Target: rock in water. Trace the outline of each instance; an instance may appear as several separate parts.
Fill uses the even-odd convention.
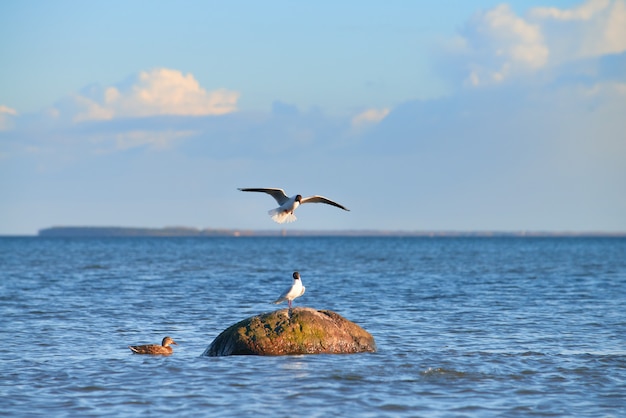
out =
[[[308,354],[335,354],[369,352],[376,352],[375,339],[366,331],[356,324],[329,310],[317,310],[309,308],[298,307],[291,309],[283,309],[251,317],[237,323],[223,331],[210,345],[202,355],[209,356],[248,355],[285,355]]]

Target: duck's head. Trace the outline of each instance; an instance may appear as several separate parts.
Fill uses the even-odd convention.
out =
[[[172,344],[174,345],[178,345],[177,344],[171,337],[167,336],[162,340],[162,346],[167,347]]]

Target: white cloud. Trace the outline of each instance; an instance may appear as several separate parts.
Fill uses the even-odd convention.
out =
[[[17,116],[18,112],[14,109],[8,107],[4,105],[0,105],[0,131],[4,131],[8,130],[12,128],[12,117]]]
[[[506,56],[512,61],[533,69],[542,67],[546,63],[548,55],[547,49],[543,43],[543,38],[539,27],[530,23],[515,15],[508,5],[500,5],[493,10],[486,13],[484,17],[485,29],[495,38],[497,37],[503,41],[497,54]]]
[[[513,75],[522,72],[534,71],[545,66],[549,57],[549,51],[545,44],[540,27],[516,15],[507,4],[502,4],[491,10],[476,16],[470,24],[465,40],[466,51],[470,58],[469,68],[470,72],[466,81],[474,86],[497,83],[501,82]]]
[[[611,4],[611,0],[589,0],[585,3],[572,9],[565,9],[565,10],[552,7],[538,7],[531,10],[531,15],[536,17],[543,18],[549,17],[559,20],[588,20],[598,13],[603,11]]]
[[[620,53],[626,51],[626,3],[623,1],[616,1],[608,18],[606,27],[604,33],[604,38],[606,42],[605,47],[606,53]]]
[[[201,87],[192,74],[183,75],[180,71],[169,69],[161,68],[148,71],[141,72],[129,88],[108,87],[96,97],[88,97],[84,95],[78,95],[74,97],[75,103],[79,110],[73,117],[74,122],[89,120],[109,120],[117,118],[142,117],[164,115],[193,116],[221,115],[237,111],[238,92],[222,89],[208,91]]]
[[[389,114],[390,110],[386,108],[381,109],[369,109],[355,116],[351,121],[352,127],[357,129],[379,123],[381,121]]]
[[[100,104],[95,101],[80,95],[74,95],[75,104],[81,110],[73,118],[74,123],[88,120],[111,120],[115,115],[115,111]],[[55,113],[56,108],[50,111],[50,115],[59,115],[58,109]]]
[[[526,16],[517,16],[506,3],[475,16],[468,24],[462,35],[464,41],[455,43],[462,46],[460,52],[458,47],[450,51],[466,60],[465,82],[470,86],[479,86],[500,83],[521,75],[528,75],[549,67],[555,67],[571,61],[605,56],[611,54],[618,54],[626,51],[626,0],[589,0],[578,6],[570,9],[549,8],[541,7],[530,9]]]
[[[6,114],[15,116],[18,114],[17,111],[4,105],[0,105],[0,114]]]
[[[530,11],[530,15],[550,33],[550,45],[557,51],[557,55],[561,60],[566,61],[573,59],[596,57],[611,54],[617,54],[626,51],[626,2],[622,0],[590,0],[576,8],[563,10],[555,8],[535,8]]]

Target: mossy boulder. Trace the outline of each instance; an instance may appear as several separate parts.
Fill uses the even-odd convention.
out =
[[[283,309],[251,317],[241,321],[231,326],[218,335],[202,355],[209,356],[248,355],[285,355],[308,354],[338,354],[368,352],[376,352],[375,339],[366,331],[356,324],[329,310],[317,310],[309,308],[298,307],[291,309]]]

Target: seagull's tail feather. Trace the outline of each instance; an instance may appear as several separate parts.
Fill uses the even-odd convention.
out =
[[[275,301],[271,303],[273,304],[279,304],[286,300],[286,298],[282,298],[282,297],[278,299]]]
[[[296,221],[296,217],[293,213],[282,211],[278,209],[273,209],[269,211],[268,212],[268,213],[272,218],[275,222],[282,224],[283,223],[288,223]]]

